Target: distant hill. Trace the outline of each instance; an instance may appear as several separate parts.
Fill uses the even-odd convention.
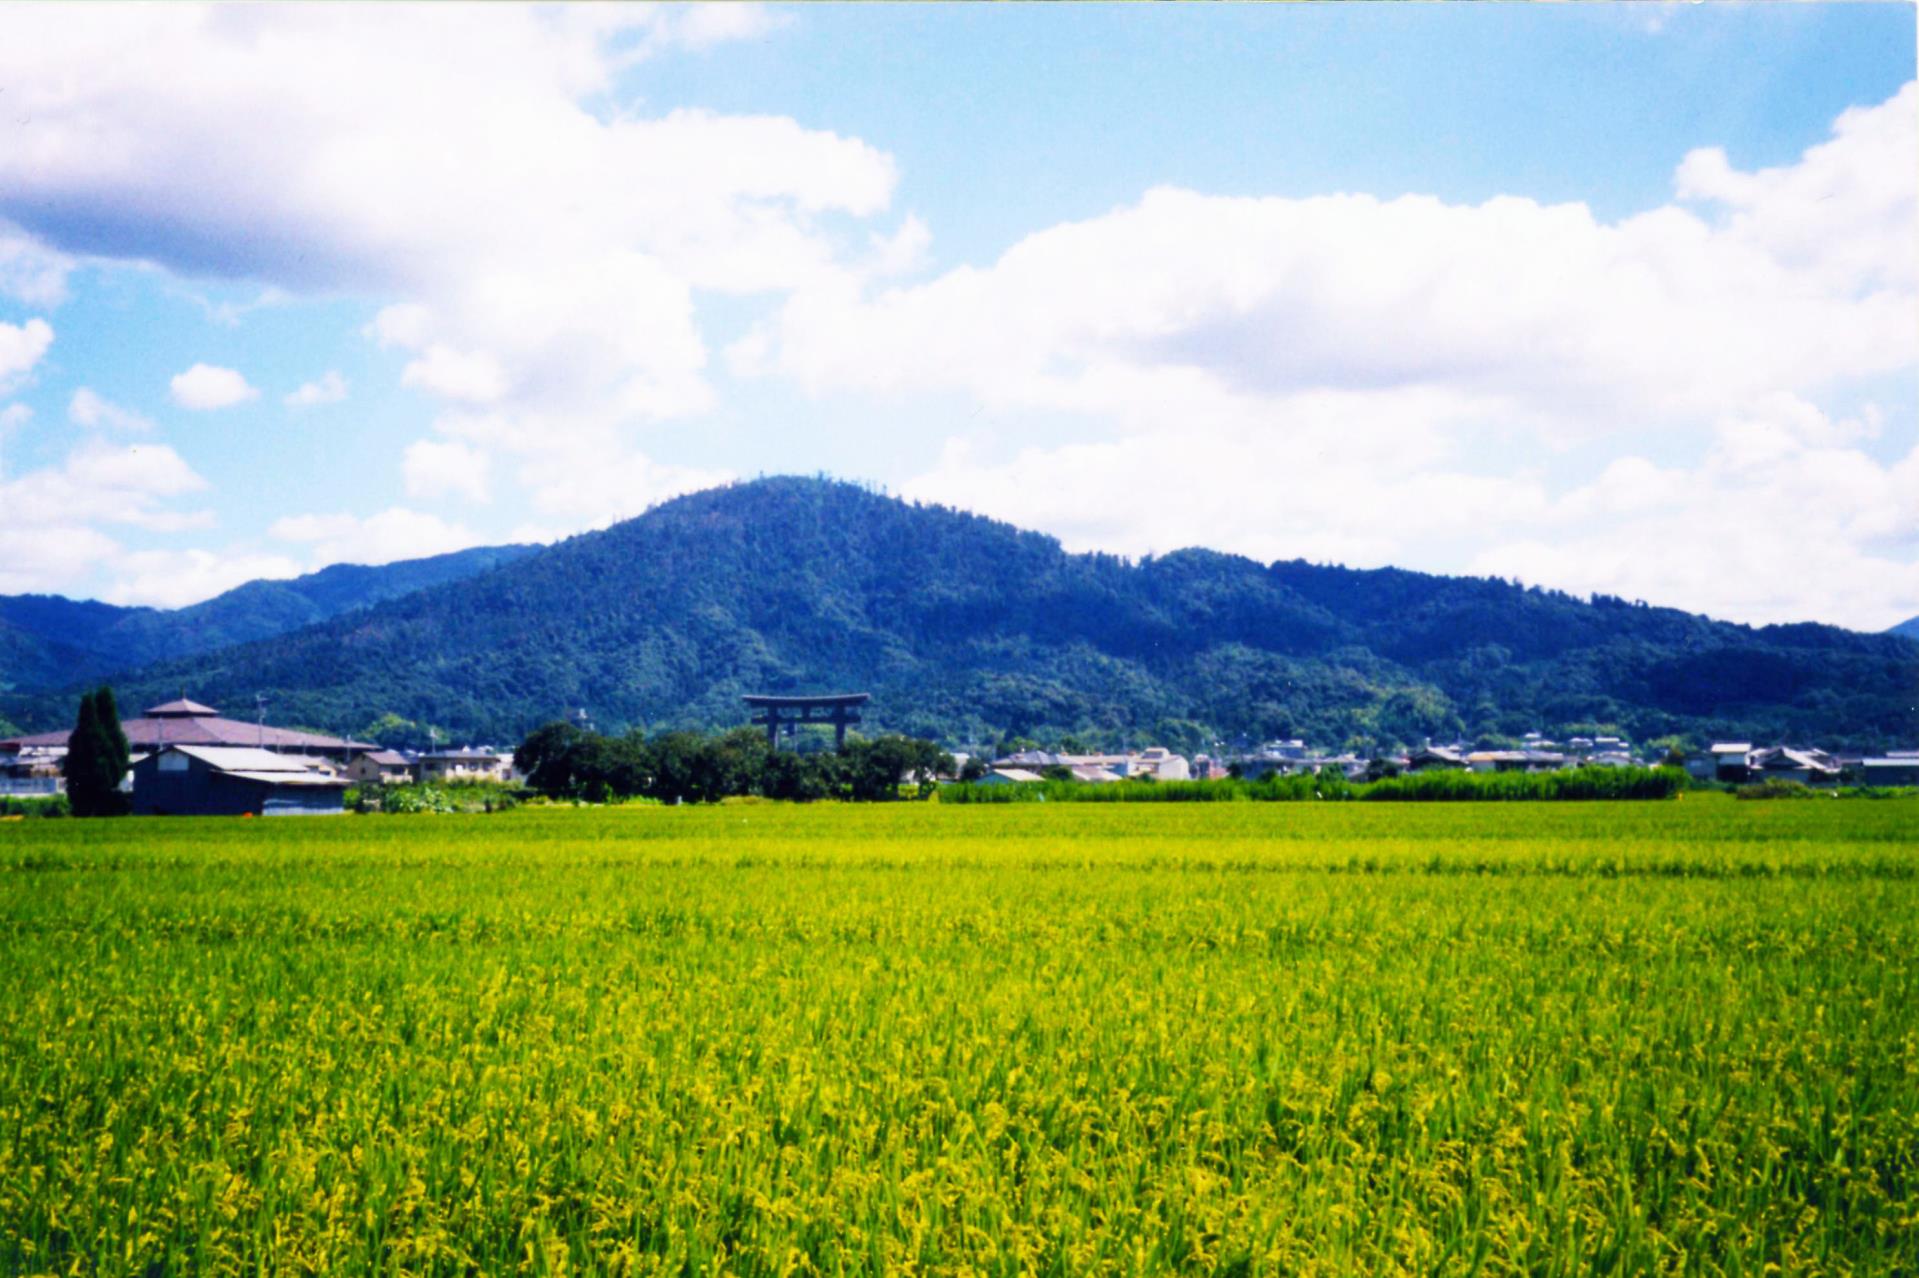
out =
[[[1896,625],[1890,628],[1887,633],[1906,637],[1919,641],[1919,617],[1914,617]]]
[[[1061,733],[1195,748],[1213,739],[1301,736],[1326,745],[1591,728],[1620,729],[1641,740],[1671,733],[1874,746],[1918,737],[1919,645],[1815,624],[1752,628],[1603,597],[1590,600],[1498,581],[1253,560],[1197,549],[1141,561],[1065,553],[1054,539],[951,509],[912,505],[845,483],[781,477],[702,492],[457,581],[430,587],[267,640],[164,662],[118,683],[124,705],[186,692],[219,707],[269,694],[280,722],[349,731],[387,712],[498,742],[581,705],[606,729],[741,723],[741,692],[872,691],[871,725],[933,735],[952,743]],[[0,710],[24,725],[66,721],[72,709],[65,698],[6,699]]]
[[[463,579],[527,555],[534,547],[509,545],[473,549],[378,566],[336,565],[297,579],[252,581],[200,604],[173,610],[119,606],[46,595],[0,596],[0,690],[44,689],[281,634],[375,603],[431,586]]]

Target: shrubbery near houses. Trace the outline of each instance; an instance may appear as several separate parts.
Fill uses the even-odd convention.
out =
[[[737,795],[804,801],[827,799],[876,801],[900,798],[902,784],[910,785],[918,798],[932,794],[938,775],[951,771],[952,759],[933,742],[891,735],[870,740],[852,739],[837,753],[802,754],[772,749],[759,729],[740,728],[713,737],[691,732],[672,732],[650,739],[634,734],[612,738],[556,722],[535,730],[515,750],[515,761],[531,788],[548,796],[603,801],[637,797],[667,802],[714,802]]]

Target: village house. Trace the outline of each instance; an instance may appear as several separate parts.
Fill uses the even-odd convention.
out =
[[[64,792],[64,761],[67,751],[64,745],[56,747],[36,747],[10,753],[0,753],[0,795],[17,796],[42,796]]]
[[[1841,775],[1836,760],[1820,751],[1779,746],[1755,752],[1748,761],[1748,777],[1753,779],[1792,781],[1808,785],[1837,785]]]
[[[1474,751],[1465,756],[1467,767],[1476,772],[1536,772],[1556,770],[1565,767],[1568,761],[1564,754],[1554,751],[1528,748],[1519,750]]]
[[[1080,780],[1095,784],[1120,779],[1147,777],[1157,781],[1189,780],[1193,775],[1187,759],[1163,747],[1151,747],[1138,752],[1099,754],[1064,754],[1035,750],[1018,752],[993,761],[992,770],[1003,772],[1010,770],[1040,774],[1047,768],[1063,767]]]
[[[1437,769],[1463,769],[1469,766],[1465,755],[1458,750],[1448,747],[1427,745],[1410,752],[1407,758],[1407,771],[1418,772]]]
[[[985,774],[978,783],[984,785],[1026,784],[1042,782],[1044,779],[1039,773],[1020,768],[996,768]]]
[[[247,748],[310,756],[344,764],[355,751],[374,748],[371,743],[356,742],[323,734],[227,719],[211,707],[183,698],[146,708],[141,717],[122,721],[121,726],[132,751],[152,753],[171,745]],[[64,754],[72,729],[61,730],[0,740],[0,755],[22,756],[35,751],[57,749]]]
[[[364,750],[356,753],[341,774],[355,784],[404,784],[414,780],[416,766],[404,755],[394,750]]]
[[[450,782],[473,781],[505,781],[509,779],[511,768],[511,756],[488,750],[464,748],[433,752],[420,756],[418,763],[419,776],[422,781]]]

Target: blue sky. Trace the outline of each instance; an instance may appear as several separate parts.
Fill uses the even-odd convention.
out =
[[[1907,4],[1483,6],[859,6],[335,11],[327,8],[0,9],[0,129],[0,587],[177,606],[251,578],[594,528],[687,489],[758,473],[829,471],[1052,531],[1070,546],[1143,554],[1199,543],[1249,554],[1496,574],[1764,622],[1810,618],[1875,629],[1919,612],[1919,266],[1914,223],[1914,9]]]

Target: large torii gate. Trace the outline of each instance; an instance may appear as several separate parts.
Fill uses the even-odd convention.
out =
[[[836,749],[843,748],[847,725],[862,722],[860,707],[870,699],[868,692],[809,696],[747,695],[742,700],[756,711],[750,722],[766,727],[769,745],[777,751],[781,729],[791,733],[806,724],[831,724],[835,730]]]

